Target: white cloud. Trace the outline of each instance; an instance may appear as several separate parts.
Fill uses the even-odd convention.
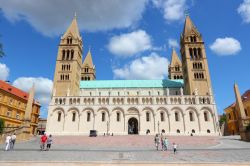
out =
[[[213,44],[211,46],[210,44],[210,49],[216,53],[216,54],[224,56],[229,55],[234,55],[238,53],[241,49],[241,45],[239,41],[238,40],[231,37],[226,37],[224,38],[217,38]]]
[[[36,30],[48,36],[57,35],[65,31],[70,22],[73,17],[75,12],[77,13],[78,21],[81,30],[94,31],[104,30],[108,30],[116,28],[126,28],[135,25],[141,18],[146,5],[148,0],[128,0],[124,1],[116,0],[69,0],[25,0],[0,0],[0,7],[5,16],[9,21],[14,22],[24,20],[31,24]]]
[[[250,23],[250,0],[243,0],[245,1],[241,4],[240,5],[238,9],[237,10],[239,14],[240,14],[243,19],[244,22],[249,23]]]
[[[0,80],[5,80],[3,81],[7,80],[7,79],[9,75],[9,68],[4,64],[0,63]]]
[[[162,79],[166,77],[168,73],[168,66],[169,62],[167,58],[159,56],[159,55],[155,53],[152,53],[148,56],[141,57],[132,61],[129,65],[126,65],[122,68],[117,68],[113,69],[114,76],[115,78],[128,79]]]
[[[24,91],[29,92],[34,82],[35,88],[35,97],[45,108],[49,104],[52,90],[53,82],[49,79],[41,77],[36,77],[38,78],[32,77],[19,77],[21,78],[17,78],[13,83],[13,87],[14,86],[23,90]]]
[[[144,51],[148,50],[152,48],[151,39],[151,37],[143,30],[138,30],[133,32],[112,37],[109,42],[108,47],[109,51],[115,55],[123,57],[128,57],[138,53]]]
[[[153,3],[156,7],[161,9],[162,11],[163,9],[164,17],[165,19],[170,22],[173,21],[178,21],[183,19],[185,15],[185,9],[187,8],[186,1],[187,0],[152,0]]]
[[[179,45],[176,39],[169,38],[168,40],[168,44],[169,48],[175,48],[179,47]]]

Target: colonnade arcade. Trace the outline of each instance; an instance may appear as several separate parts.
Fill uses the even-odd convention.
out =
[[[163,133],[173,135],[188,135],[192,133],[199,135],[208,135],[216,133],[215,115],[209,107],[202,107],[198,109],[192,106],[183,109],[177,106],[171,108],[159,107],[160,108],[144,107],[140,108],[136,107],[130,107],[126,109],[119,107],[110,108],[104,107],[95,108],[89,107],[82,109],[78,107],[69,107],[69,109],[63,109],[63,107],[54,107],[50,113],[49,111],[50,121],[47,122],[50,123],[48,131],[55,134],[78,134],[88,135],[90,130],[97,130],[98,135],[109,134],[121,135],[134,134],[138,134],[143,135],[148,134]]]

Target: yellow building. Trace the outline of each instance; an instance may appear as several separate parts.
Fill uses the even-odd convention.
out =
[[[29,94],[5,82],[0,80],[0,118],[4,120],[5,122],[5,130],[9,130],[16,129],[21,126],[23,119],[24,121],[25,112],[28,100]],[[40,111],[40,104],[36,101],[34,99],[33,103],[31,117],[31,124],[30,122],[31,128],[31,132],[32,134],[36,134],[37,127],[38,123],[38,119]]]
[[[236,108],[236,103],[231,104],[231,105],[224,109],[224,111],[226,114],[226,118],[227,128],[226,132],[230,135],[238,135],[239,133],[238,116]],[[250,119],[250,90],[249,90],[245,92],[241,97],[244,107],[245,111],[244,111],[247,118]]]

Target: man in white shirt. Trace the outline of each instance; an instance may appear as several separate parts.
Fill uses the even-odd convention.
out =
[[[11,136],[9,134],[6,138],[5,142],[6,144],[5,150],[8,151],[10,147]]]

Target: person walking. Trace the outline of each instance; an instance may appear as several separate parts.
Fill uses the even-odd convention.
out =
[[[41,138],[40,143],[40,147],[42,152],[43,151],[45,147],[47,141],[47,137],[45,133],[44,133]]]
[[[167,150],[168,148],[168,143],[169,145],[168,141],[169,140],[165,137],[163,141],[164,146],[164,150]]]
[[[6,144],[5,151],[8,151],[10,148],[10,142],[11,144],[10,140],[11,142],[11,136],[8,134],[5,141]]]
[[[173,146],[174,154],[178,153],[177,152],[177,144],[173,143]]]
[[[51,134],[50,134],[47,140],[47,149],[45,150],[49,151],[51,147],[52,141],[53,143],[52,136]]]
[[[158,134],[156,134],[154,141],[155,141],[155,145],[157,150],[159,149],[160,139]]]
[[[15,143],[16,139],[16,134],[14,132],[11,136],[11,138],[10,142],[11,140],[10,145],[10,150],[13,150],[14,148]]]

